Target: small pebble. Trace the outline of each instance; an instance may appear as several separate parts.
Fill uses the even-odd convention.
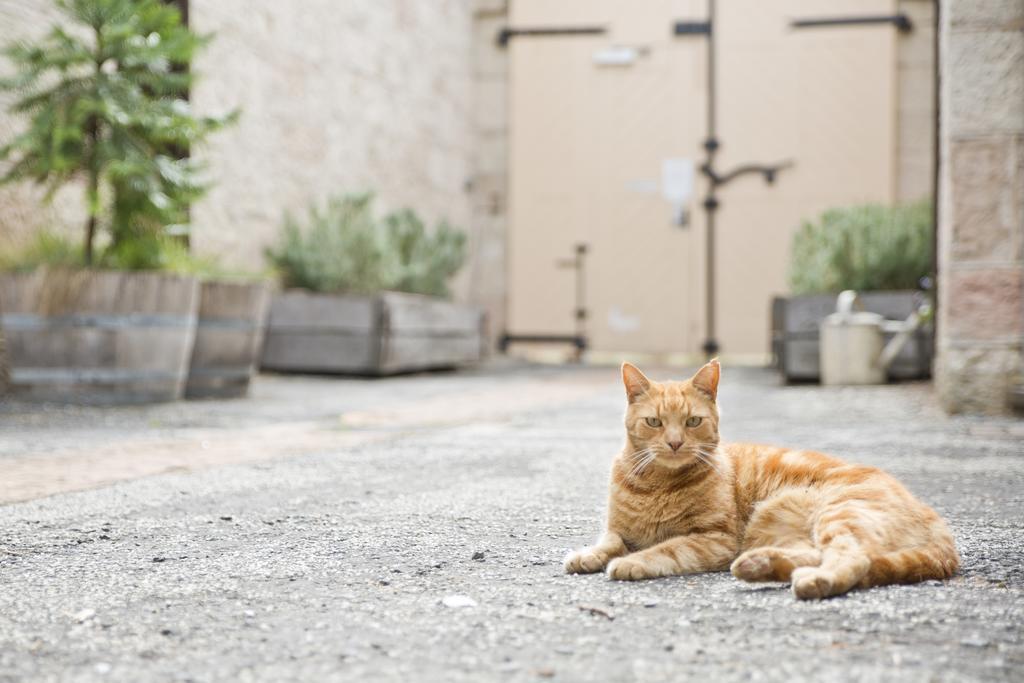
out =
[[[442,604],[447,607],[452,608],[473,607],[477,606],[477,602],[468,596],[464,595],[451,595],[443,597]]]
[[[984,638],[977,634],[974,634],[960,640],[962,645],[981,648],[986,647],[990,644],[989,640]]]
[[[79,623],[83,623],[94,617],[96,613],[95,610],[89,608],[85,608],[76,613],[72,616],[73,620]]]

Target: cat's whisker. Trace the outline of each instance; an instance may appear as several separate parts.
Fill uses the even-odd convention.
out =
[[[641,459],[650,453],[654,449],[651,447],[648,447],[635,451],[628,456],[636,460]]]
[[[627,479],[631,480],[641,475],[646,469],[657,457],[657,453],[651,448],[646,448],[637,452],[643,454],[637,458],[627,475]]]
[[[724,474],[720,468],[702,456],[698,456],[698,460],[699,460],[703,463],[709,467],[717,474],[724,477]]]
[[[650,449],[642,449],[644,450],[635,452],[631,457],[630,473],[641,467],[646,458],[649,456]]]
[[[642,456],[645,452],[649,450],[649,447],[640,449],[633,451],[626,456],[634,459],[638,457],[638,456]]]
[[[696,448],[692,451],[696,458],[713,469],[719,476],[724,476],[724,472],[714,460],[716,456],[712,453],[710,453],[699,448]]]
[[[649,463],[654,459],[654,455],[649,453],[637,461],[631,469],[629,473],[629,477],[632,478],[639,476],[646,468]]]

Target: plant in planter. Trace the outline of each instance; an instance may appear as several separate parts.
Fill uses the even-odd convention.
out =
[[[444,223],[429,232],[414,211],[402,210],[377,219],[373,211],[372,196],[363,193],[330,200],[324,209],[310,208],[308,225],[304,229],[291,217],[286,218],[281,242],[266,254],[288,289],[273,298],[261,366],[276,371],[325,372],[378,375],[454,366],[480,360],[483,348],[483,314],[479,309],[446,301],[449,281],[465,260],[465,236]]]
[[[46,187],[48,197],[67,184],[84,185],[86,211],[81,249],[67,249],[51,260],[59,243],[40,236],[36,258],[27,253],[20,266],[52,266],[0,278],[0,307],[15,390],[35,397],[110,402],[171,399],[180,396],[193,342],[200,288],[193,275],[124,272],[165,270],[181,263],[182,246],[173,236],[187,231],[187,206],[205,191],[198,165],[186,152],[232,119],[194,116],[185,97],[193,75],[186,69],[196,51],[208,40],[183,27],[177,10],[157,0],[55,0],[71,28],[57,26],[35,44],[15,44],[4,50],[16,73],[0,85],[17,96],[11,112],[28,118],[28,128],[0,148],[0,160],[8,165],[0,182],[33,181]]]
[[[841,290],[852,289],[861,293],[860,299],[865,309],[892,319],[904,319],[919,307],[926,297],[920,289],[929,277],[932,265],[932,214],[930,202],[923,201],[902,206],[867,205],[828,210],[815,222],[805,222],[793,240],[790,265],[790,282],[794,296],[774,298],[772,312],[772,345],[776,362],[787,379],[813,380],[819,377],[818,327],[824,317],[835,310],[836,296]],[[930,371],[932,330],[927,325],[916,333],[915,342],[906,346],[889,371],[893,377],[910,378],[927,376]]]

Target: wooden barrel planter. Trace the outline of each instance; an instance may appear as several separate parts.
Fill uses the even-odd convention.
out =
[[[9,374],[6,356],[6,346],[4,340],[2,328],[0,328],[0,396],[6,394],[9,386]]]
[[[11,394],[30,400],[99,404],[127,404],[174,400],[182,397],[195,333],[200,287],[195,278],[147,272],[83,271],[38,271],[31,274],[0,274],[0,328],[5,337]]]
[[[247,283],[208,281],[201,284],[198,324],[185,392],[186,398],[232,398],[246,395],[258,362],[264,334],[269,297],[269,290],[265,283]]]
[[[334,373],[377,376],[435,369],[447,369],[479,362],[485,353],[484,314],[479,308],[421,295],[387,292],[367,296],[317,294],[301,290],[290,290],[273,295],[261,363],[263,369],[281,372]]]

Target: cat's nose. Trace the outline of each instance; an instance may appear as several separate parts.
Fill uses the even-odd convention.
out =
[[[667,443],[673,451],[678,451],[678,449],[682,446],[682,442],[680,441],[671,441]]]

